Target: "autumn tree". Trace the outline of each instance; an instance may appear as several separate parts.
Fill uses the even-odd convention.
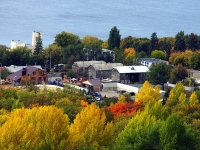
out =
[[[199,104],[199,102],[197,96],[195,92],[193,92],[190,97],[189,100],[189,104],[192,106]]]
[[[77,113],[75,120],[73,121],[75,122],[70,125],[70,134],[69,139],[70,145],[70,149],[82,149],[80,148],[91,149],[102,148],[104,147],[112,144],[113,127],[112,123],[105,123],[106,121],[106,117],[104,112],[100,112],[102,111],[93,103],[94,104],[89,105],[85,108],[78,114]]]
[[[171,71],[170,76],[170,81],[171,83],[175,83],[179,81],[181,81],[187,77],[188,75],[187,68],[182,65],[183,64],[178,64],[178,65],[174,67]]]
[[[136,52],[134,48],[127,48],[124,50],[125,56],[126,54],[125,59],[129,65],[130,64],[133,63],[133,59],[136,55]]]
[[[108,41],[108,49],[113,50],[115,48],[119,48],[120,44],[121,36],[119,32],[120,32],[115,25],[110,31]]]
[[[147,80],[151,83],[156,85],[159,84],[162,86],[162,90],[164,90],[164,84],[169,80],[171,68],[170,66],[163,62],[161,63],[151,65],[148,72],[147,73]]]
[[[115,104],[111,106],[110,107],[109,109],[114,116],[114,119],[116,119],[120,116],[133,115],[137,112],[137,111],[142,110],[143,106],[142,101],[139,101],[135,102],[130,102],[120,103],[120,102]]]
[[[69,120],[67,116],[63,114],[63,111],[53,106],[46,106],[44,107],[39,107],[31,109],[19,109],[12,112],[9,118],[0,128],[1,135],[0,136],[0,148],[3,149],[66,149],[68,145],[67,138],[68,140],[69,130],[68,126],[69,124]]]
[[[172,106],[176,105],[179,101],[179,99],[182,93],[185,93],[185,88],[183,84],[179,82],[180,83],[176,83],[175,87],[173,87],[169,94],[169,96],[166,103],[168,106]]]
[[[138,93],[136,95],[136,101],[140,101],[140,100],[145,104],[152,101],[157,101],[161,99],[160,89],[159,86],[152,87],[148,81],[145,81],[143,85],[140,89]]]
[[[101,47],[101,43],[102,45],[101,39],[100,41],[97,37],[91,36],[85,36],[85,38],[84,36],[82,40],[81,38],[81,43],[83,44],[84,48],[96,50],[94,49],[100,49]]]
[[[132,37],[130,36],[123,38],[120,43],[120,49],[133,48],[133,45],[134,41]]]

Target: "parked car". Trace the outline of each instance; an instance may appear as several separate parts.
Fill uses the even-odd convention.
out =
[[[109,78],[105,79],[100,80],[104,83],[108,83],[113,81]]]
[[[126,90],[121,90],[117,91],[117,93],[123,94],[126,93]]]

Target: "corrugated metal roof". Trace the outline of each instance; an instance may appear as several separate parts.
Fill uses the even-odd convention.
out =
[[[144,73],[149,71],[148,67],[144,66],[117,66],[119,67],[114,67],[114,69],[115,69],[120,73]]]
[[[79,67],[89,67],[90,65],[99,64],[103,64],[104,63],[105,64],[107,62],[103,61],[77,61],[73,63],[75,64],[73,65],[77,65]]]
[[[121,63],[108,63],[104,64],[96,64],[92,65],[95,69],[96,70],[111,70],[115,67],[122,66],[124,65]]]

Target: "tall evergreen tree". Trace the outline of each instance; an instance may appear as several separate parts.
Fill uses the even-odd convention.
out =
[[[182,52],[185,51],[186,47],[184,33],[184,31],[180,31],[177,35],[176,33],[175,39],[176,39],[174,47],[175,50],[182,51]]]
[[[43,45],[42,40],[40,32],[39,35],[36,40],[36,45],[34,49],[34,54],[37,55],[43,51]]]
[[[158,44],[158,40],[157,33],[155,32],[153,33],[152,33],[150,42],[151,44],[149,54],[154,50],[156,49],[156,45]]]
[[[192,50],[198,50],[199,49],[199,45],[198,38],[197,34],[192,33],[190,34],[189,35],[189,42],[188,40],[189,44],[188,42],[188,48]]]
[[[108,44],[108,49],[113,50],[111,49],[118,48],[119,48],[120,44],[121,36],[119,33],[119,31],[115,25],[111,30],[109,35]]]

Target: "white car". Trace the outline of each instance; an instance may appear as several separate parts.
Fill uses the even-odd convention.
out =
[[[112,82],[112,80],[108,78],[106,79],[102,79],[101,81],[105,83]]]

